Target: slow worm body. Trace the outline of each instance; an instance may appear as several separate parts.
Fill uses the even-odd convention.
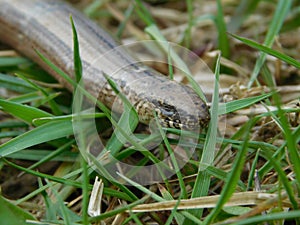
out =
[[[68,88],[72,89],[70,85],[44,63],[37,54],[36,49],[49,59],[58,67],[73,78],[74,77],[72,32],[69,18],[72,14],[77,30],[83,69],[83,76],[85,88],[93,95],[101,100],[105,105],[114,110],[121,111],[121,103],[115,100],[115,95],[106,81],[103,74],[109,75],[135,108],[139,116],[141,122],[148,124],[156,111],[159,120],[163,126],[169,127],[193,129],[197,127],[202,128],[206,126],[210,118],[207,106],[192,89],[169,79],[143,64],[139,63],[123,49],[119,47],[115,40],[104,30],[66,3],[55,0],[0,0],[0,41],[6,43],[34,61]]]

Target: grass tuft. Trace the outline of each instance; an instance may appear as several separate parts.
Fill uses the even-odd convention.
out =
[[[161,1],[145,0],[104,2],[96,1],[80,1],[76,7],[81,8],[125,43],[145,37],[155,39],[164,54],[157,54],[158,60],[168,62],[166,66],[152,65],[158,70],[183,83],[191,86],[210,106],[211,120],[209,126],[200,133],[162,127],[157,123],[156,130],[139,124],[137,114],[109,74],[103,74],[114,92],[119,94],[124,106],[124,113],[118,118],[111,115],[111,110],[85,90],[81,79],[84,73],[80,44],[82,36],[78,36],[76,20],[70,17],[70,29],[73,33],[73,54],[74,80],[37,51],[41,59],[76,90],[71,94],[33,62],[13,51],[11,47],[0,44],[0,181],[1,188],[0,205],[0,215],[4,224],[101,224],[289,224],[300,224],[299,198],[300,182],[300,114],[299,103],[300,97],[299,18],[300,6],[298,2],[281,0],[275,1],[244,0],[240,1]],[[104,185],[101,203],[101,214],[91,217],[88,212],[88,203],[93,181],[97,175]],[[160,162],[156,169],[162,180],[145,185],[135,178],[141,169]],[[172,42],[183,45],[192,51],[180,58],[180,51],[175,53]],[[92,121],[96,128],[96,135],[105,147],[95,144],[88,121]],[[97,110],[82,110],[87,100],[95,103]],[[75,93],[79,95],[76,109],[72,101]],[[203,70],[203,61],[214,72]],[[135,51],[136,57],[143,57],[144,52]],[[123,164],[135,166],[125,171]],[[165,175],[166,170],[174,173],[170,178]],[[143,179],[154,179],[145,173]],[[177,73],[179,67],[186,76]],[[196,55],[202,60],[193,61]],[[180,160],[186,160],[183,167]],[[100,154],[93,153],[100,149]]]

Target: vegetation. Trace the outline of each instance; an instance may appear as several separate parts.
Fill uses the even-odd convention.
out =
[[[161,43],[155,56],[171,65],[149,64],[159,70],[184,83],[189,83],[201,96],[203,91],[210,106],[211,117],[210,126],[199,133],[160,127],[157,123],[157,129],[152,135],[148,127],[137,124],[136,114],[122,95],[125,111],[118,121],[112,118],[109,110],[100,102],[96,103],[99,110],[78,114],[84,103],[83,98],[94,99],[79,84],[82,71],[75,26],[73,26],[74,38],[74,63],[77,81],[69,80],[67,74],[58,71],[70,84],[78,87],[79,95],[71,94],[29,59],[24,58],[7,46],[1,46],[0,55],[0,156],[0,175],[1,180],[0,213],[2,224],[100,224],[100,221],[111,224],[300,224],[299,196],[300,182],[300,158],[299,154],[300,132],[300,90],[299,55],[300,47],[299,28],[300,6],[298,2],[289,0],[193,1],[121,1],[109,2],[95,0],[91,1],[79,1],[76,6],[92,19],[102,24],[124,43],[134,40],[154,39]],[[183,58],[179,58],[163,43],[167,40],[185,47],[199,57],[192,63]],[[144,167],[164,161],[163,167],[173,175],[166,177],[161,173],[159,182],[144,182],[151,179]],[[97,142],[90,133],[90,121],[97,125],[97,136],[101,142]],[[116,166],[120,161],[133,166],[127,172]],[[182,75],[173,64],[191,71]],[[89,154],[87,150],[105,150],[98,155]],[[57,70],[53,64],[38,52],[43,60]],[[107,77],[113,89],[118,93],[118,87]],[[144,180],[140,183],[137,175],[145,172]],[[87,204],[94,200],[93,208]],[[73,105],[74,95],[78,104]],[[153,143],[159,143],[155,148],[151,147]],[[142,57],[143,53],[139,52],[136,57]],[[96,196],[91,197],[91,189]],[[188,158],[183,164],[179,161]]]

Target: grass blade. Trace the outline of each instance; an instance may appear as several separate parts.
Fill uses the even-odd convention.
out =
[[[285,220],[296,219],[300,217],[300,210],[296,210],[294,211],[276,212],[268,214],[260,215],[244,219],[238,222],[231,224],[238,225],[257,224],[265,223],[269,221]]]
[[[20,64],[24,64],[31,63],[31,61],[26,58],[20,57],[1,57],[0,64],[0,68],[2,67],[19,66]]]
[[[174,61],[174,65],[181,69],[181,71],[183,71],[192,87],[195,91],[200,97],[201,99],[206,100],[206,98],[202,90],[199,85],[194,79],[190,70],[185,63],[172,48],[172,47],[171,43],[167,41],[165,37],[163,36],[158,27],[154,24],[153,24],[149,26],[144,30],[148,33],[148,34],[156,40],[159,45],[165,52],[170,54],[171,59]]]
[[[273,18],[269,28],[268,31],[267,35],[264,42],[264,46],[271,47],[274,41],[276,36],[279,32],[281,28],[285,18],[290,9],[292,2],[293,1],[279,0],[277,4],[277,7]],[[248,88],[252,86],[258,75],[262,66],[264,63],[266,58],[266,54],[262,53],[259,57],[256,62],[255,67],[252,73],[248,84]]]
[[[77,33],[72,16],[70,16],[70,21],[72,26],[73,38],[73,51],[74,67],[76,82],[79,83],[82,77],[82,63],[80,57],[79,45]]]
[[[244,165],[244,163],[246,159],[246,155],[248,148],[248,143],[249,137],[248,139],[250,129],[254,124],[249,123],[249,128],[246,134],[244,135],[248,135],[243,139],[245,140],[241,148],[238,152],[234,162],[231,170],[228,176],[228,178],[222,190],[221,195],[216,206],[211,212],[204,220],[204,224],[209,224],[214,221],[214,220],[221,211],[223,206],[229,199],[232,195],[235,190]]]
[[[0,146],[0,157],[4,157],[8,155],[19,151],[35,145],[56,139],[67,136],[74,134],[73,133],[72,121],[57,121],[55,122],[51,122],[38,127],[27,132],[12,139],[5,143]]]
[[[0,72],[0,86],[10,90],[15,91],[21,93],[26,93],[34,91],[34,88],[27,83],[20,79],[16,77],[8,75],[2,74]],[[2,58],[1,59],[2,61]]]
[[[55,97],[58,95],[51,96],[51,92],[50,94],[46,89],[41,87],[28,79],[24,76],[22,74],[18,73],[16,75],[24,80],[28,83],[35,89],[38,91],[39,91],[45,96],[45,100],[49,101],[49,104],[51,108],[53,113],[56,115],[62,115],[62,111],[61,111],[56,103],[53,99],[53,97]]]
[[[30,214],[24,210],[17,206],[11,203],[5,199],[1,196],[0,197],[0,212],[1,222],[2,224],[11,225],[16,224],[20,225],[24,225],[29,224],[25,221],[27,220],[31,220],[35,221],[36,219]]]
[[[53,115],[51,114],[34,107],[17,103],[7,100],[1,100],[0,98],[0,105],[1,109],[22,120],[27,123],[32,124],[34,119],[44,117],[52,117]]]
[[[220,0],[217,0],[217,9],[216,24],[218,32],[218,47],[222,53],[222,56],[226,58],[228,58],[230,53],[230,48],[228,39],[226,33],[227,30],[226,25],[224,19],[225,18],[223,12],[222,5]]]
[[[271,96],[275,93],[274,92],[270,92],[272,93],[263,94],[259,96],[255,96],[242,99],[235,100],[224,104],[220,104],[218,111],[218,115],[220,115],[230,113],[243,108],[250,106]]]
[[[216,63],[215,76],[216,78],[214,86],[214,93],[212,102],[211,113],[211,121],[208,128],[207,137],[211,137],[205,140],[204,147],[201,159],[198,173],[193,190],[191,197],[194,198],[196,197],[207,196],[210,184],[210,175],[206,170],[206,166],[203,167],[202,165],[212,165],[214,158],[217,134],[218,120],[218,114],[219,94],[219,87],[220,63],[221,55],[220,53]],[[202,210],[199,210],[190,212],[195,216],[201,218],[202,214]],[[185,225],[189,223],[188,221],[185,221]]]
[[[229,34],[233,37],[241,41],[247,45],[261,51],[265,53],[273,56],[289,64],[294,66],[299,69],[300,69],[300,62],[296,60],[291,57],[287,56],[287,55],[280,52],[272,49],[266,46],[260,44],[256,42],[246,38],[240,37],[236,35],[232,34]]]

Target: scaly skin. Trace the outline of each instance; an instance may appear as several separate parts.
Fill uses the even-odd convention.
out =
[[[108,107],[118,112],[122,112],[122,105],[115,101],[115,96],[102,73],[108,74],[119,87],[135,108],[139,116],[141,122],[148,124],[156,111],[160,122],[164,126],[169,127],[193,129],[206,127],[210,119],[208,108],[204,101],[189,87],[170,80],[154,70],[136,61],[125,49],[119,47],[116,41],[105,31],[68,4],[55,0],[0,0],[0,41],[6,43],[34,61],[68,88],[72,90],[72,87],[39,58],[35,50],[39,51],[63,71],[74,78],[72,33],[69,16],[72,15],[77,30],[83,69],[83,77],[86,90],[99,99]]]

